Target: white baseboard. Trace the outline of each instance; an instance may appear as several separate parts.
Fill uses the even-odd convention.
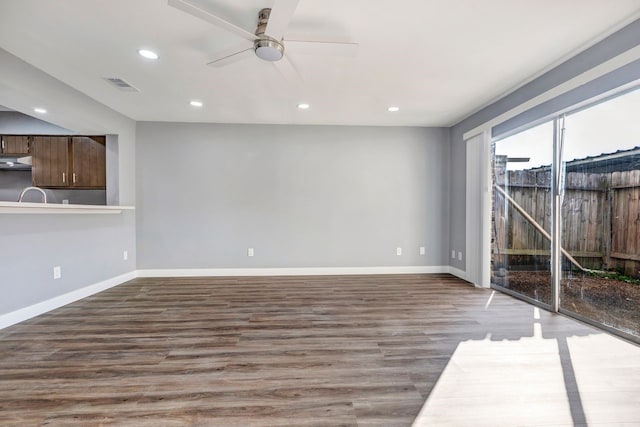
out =
[[[447,267],[447,272],[461,279],[466,281],[466,272],[457,268],[450,266]]]
[[[291,268],[222,268],[200,269],[142,269],[137,271],[138,277],[183,277],[206,276],[266,276],[317,275],[356,275],[379,274],[419,274],[450,273],[450,266],[387,266],[385,267],[325,267]]]
[[[108,279],[104,281],[75,290],[39,303],[34,304],[0,316],[0,329],[2,329],[60,307],[113,287],[133,279],[137,277],[137,272],[133,271],[128,273]]]

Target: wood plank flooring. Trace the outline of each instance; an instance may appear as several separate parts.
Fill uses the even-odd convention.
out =
[[[284,426],[583,425],[640,425],[640,348],[562,316],[553,315],[495,291],[476,289],[449,275],[269,277],[138,279],[0,331],[0,425],[263,426]]]

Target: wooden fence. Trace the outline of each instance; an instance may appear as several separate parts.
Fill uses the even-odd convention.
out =
[[[585,267],[604,270],[616,270],[634,277],[640,277],[640,170],[609,173],[589,173],[569,172],[565,178],[565,189],[561,211],[562,225],[562,235],[561,246]],[[493,235],[493,265],[535,265],[539,268],[547,268],[550,251],[550,242],[527,220],[510,205],[503,195],[494,190]],[[549,168],[545,168],[517,171],[506,171],[498,166],[493,182],[502,188],[540,225],[547,231],[551,231],[551,174]]]

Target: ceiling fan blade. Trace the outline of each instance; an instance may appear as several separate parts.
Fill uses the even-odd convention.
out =
[[[293,83],[302,84],[303,80],[300,74],[291,61],[290,61],[285,54],[279,61],[272,62],[278,70],[285,78],[288,81]]]
[[[198,18],[206,21],[246,39],[253,42],[256,38],[255,34],[245,30],[225,20],[202,8],[194,4],[188,0],[168,0],[168,4],[171,6]]]
[[[279,41],[283,38],[283,34],[287,29],[300,0],[274,0],[265,32],[269,36]]]
[[[215,67],[222,67],[249,57],[249,53],[253,52],[253,47],[247,47],[243,43],[243,47],[237,47],[221,52],[214,58],[207,63],[207,65]]]
[[[286,48],[298,54],[323,55],[329,55],[349,57],[355,57],[358,51],[359,44],[352,42],[313,41],[301,40],[285,40]]]

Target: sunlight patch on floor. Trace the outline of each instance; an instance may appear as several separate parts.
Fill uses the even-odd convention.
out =
[[[469,425],[469,420],[473,418],[475,426],[539,425],[543,423],[572,425],[571,411],[564,385],[562,368],[558,355],[558,346],[555,339],[543,339],[537,333],[535,337],[516,340],[493,341],[489,338],[481,341],[468,341],[460,343],[413,425],[417,427],[437,425]]]
[[[533,336],[493,341],[491,332],[482,340],[460,342],[413,424],[414,427],[433,426],[468,426],[471,418],[474,426],[527,426],[640,425],[640,369],[636,366],[640,357],[640,348],[608,334],[597,332],[582,336],[567,336],[563,333],[562,320],[555,324],[552,331],[544,330],[540,310],[534,306],[532,321]]]
[[[622,340],[604,333],[595,335],[567,337],[567,341],[575,374],[575,378],[586,417],[590,424],[607,423],[611,425],[640,425],[640,369],[637,365],[640,358],[640,347],[632,345]]]
[[[486,304],[485,305],[485,309],[486,311],[489,307],[491,303],[496,291],[492,291],[488,299]]]

